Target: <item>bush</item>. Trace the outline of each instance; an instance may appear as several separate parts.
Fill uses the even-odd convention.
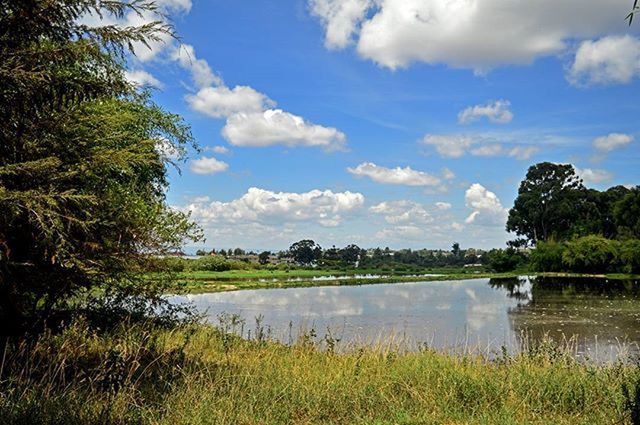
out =
[[[617,264],[619,263],[620,271],[626,273],[640,273],[640,240],[628,240],[620,243],[618,253]]]
[[[494,249],[488,253],[488,264],[491,269],[498,273],[513,271],[525,263],[525,256],[512,248],[507,249]]]
[[[568,242],[562,256],[562,262],[569,270],[577,272],[600,273],[616,270],[616,261],[619,256],[619,242],[607,239],[602,236],[591,235]]]
[[[193,261],[190,265],[191,270],[196,271],[213,271],[218,272],[231,270],[232,268],[231,262],[222,257],[218,256],[206,256]]]
[[[543,242],[539,241],[530,256],[530,263],[533,271],[544,272],[559,272],[563,271],[563,254],[565,247],[563,243],[552,241]]]

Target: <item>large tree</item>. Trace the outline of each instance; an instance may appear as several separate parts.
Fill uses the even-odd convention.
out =
[[[572,165],[543,162],[530,167],[525,178],[521,183],[513,208],[509,212],[506,229],[528,239],[530,243],[534,244],[538,241],[544,241],[554,238],[562,239],[566,238],[571,234],[574,223],[584,209],[586,190]]]
[[[146,294],[148,287],[138,276],[153,255],[177,249],[187,239],[199,236],[184,214],[172,210],[166,205],[167,166],[175,156],[183,156],[185,145],[192,142],[191,132],[178,116],[167,113],[152,102],[147,94],[138,92],[124,77],[124,68],[132,43],[146,43],[171,30],[159,22],[124,28],[113,26],[91,27],[82,24],[82,17],[89,13],[110,15],[117,19],[128,13],[149,13],[155,10],[153,3],[133,0],[0,0],[0,322],[20,329],[33,318],[44,317],[53,309],[82,294],[100,293],[121,299]]]
[[[295,243],[290,246],[289,251],[291,255],[296,262],[304,265],[308,265],[313,263],[318,260],[322,257],[322,248],[318,245],[312,240],[302,240]]]

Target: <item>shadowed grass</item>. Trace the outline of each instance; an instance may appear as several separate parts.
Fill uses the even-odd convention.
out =
[[[115,330],[97,333],[80,321],[59,335],[44,335],[32,344],[21,341],[9,343],[4,352],[0,390],[0,415],[4,423],[68,423],[72,424],[147,423],[169,424],[348,423],[517,423],[564,424],[631,423],[636,386],[640,379],[639,368],[622,364],[602,366],[579,364],[566,352],[549,342],[531,348],[524,354],[490,361],[478,356],[451,356],[428,350],[410,353],[392,345],[358,349],[339,354],[318,348],[311,338],[303,338],[291,348],[262,339],[248,341],[207,326],[191,326],[165,330],[146,325],[123,324]]]

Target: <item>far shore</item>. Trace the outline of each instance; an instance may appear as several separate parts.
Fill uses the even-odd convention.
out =
[[[356,269],[342,270],[322,270],[294,269],[286,271],[280,270],[236,270],[225,272],[184,272],[177,275],[176,282],[171,292],[196,294],[201,293],[212,293],[245,290],[295,288],[326,286],[350,286],[412,282],[426,282],[497,278],[515,278],[525,276],[557,277],[566,278],[592,278],[616,280],[640,280],[640,275],[624,274],[595,274],[535,272],[523,270],[504,273],[499,273],[484,271],[466,271],[445,269],[427,269],[419,272],[397,273],[380,270],[360,270]]]

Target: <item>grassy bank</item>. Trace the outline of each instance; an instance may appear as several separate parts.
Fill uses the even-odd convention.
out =
[[[34,344],[11,343],[5,349],[0,381],[0,417],[6,423],[30,423],[106,424],[113,423],[194,424],[377,423],[508,423],[572,424],[631,423],[632,411],[640,407],[632,401],[640,375],[638,367],[622,365],[596,366],[578,364],[561,349],[547,343],[518,356],[489,361],[476,356],[454,357],[430,351],[407,353],[396,347],[380,347],[341,354],[318,350],[310,337],[291,347],[260,340],[247,341],[226,335],[213,328],[198,326],[163,330],[147,326],[121,324],[119,328],[105,333],[95,333],[80,323],[56,336],[46,335]]]
[[[502,273],[495,273],[483,270],[447,269],[428,269],[415,273],[408,274],[402,273],[385,273],[379,270],[361,270],[357,269],[343,270],[323,270],[293,269],[289,271],[275,270],[236,270],[221,272],[196,271],[179,273],[176,277],[175,291],[193,293],[217,292],[252,289],[285,288],[376,284],[406,282],[421,282],[489,278],[507,278],[532,274],[525,270]],[[619,274],[588,274],[566,273],[534,273],[539,276],[577,278],[591,277],[618,280],[635,280],[640,279],[639,275]],[[336,279],[312,279],[332,276]],[[372,277],[361,277],[365,275],[376,275]],[[362,276],[357,279],[355,275]]]

